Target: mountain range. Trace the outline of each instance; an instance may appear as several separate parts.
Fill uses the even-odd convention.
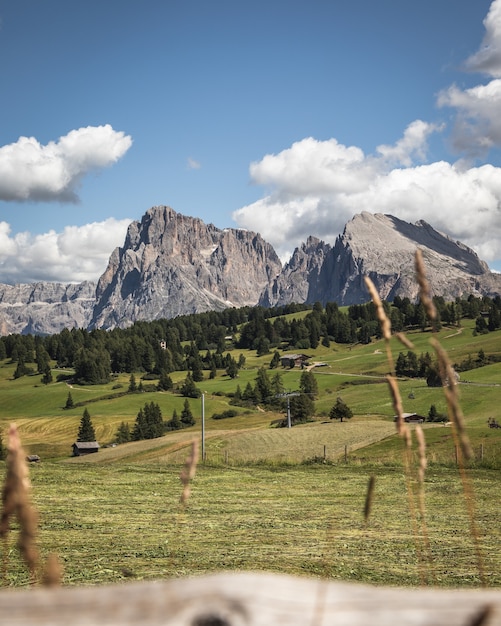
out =
[[[260,305],[266,307],[278,305],[335,301],[341,305],[364,303],[369,299],[363,279],[367,275],[372,279],[382,298],[391,301],[395,296],[408,297],[414,302],[419,294],[414,272],[414,254],[417,247],[421,249],[433,292],[447,299],[471,295],[493,297],[501,294],[501,276],[492,272],[473,250],[439,232],[423,221],[410,224],[390,215],[363,213],[353,216],[332,246],[312,236],[296,249],[287,263],[283,266],[274,248],[257,233],[233,228],[220,229],[197,218],[185,216],[164,205],[149,209],[141,219],[130,224],[123,246],[113,250],[105,271],[96,283],[64,284],[44,282],[14,285],[0,284],[0,335],[12,333],[52,334],[71,327],[108,329],[128,326],[139,320],[151,320],[232,307]]]

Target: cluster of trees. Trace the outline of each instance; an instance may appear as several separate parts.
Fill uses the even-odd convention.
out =
[[[432,358],[429,352],[423,353],[418,357],[415,352],[409,350],[406,354],[400,351],[395,363],[395,372],[398,377],[413,377],[426,378],[429,374],[431,370],[436,370],[437,366],[433,364]]]
[[[433,403],[430,407],[427,418],[427,421],[431,422],[440,423],[447,422],[448,418],[447,414],[438,412],[435,405]]]
[[[253,384],[249,381],[243,390],[238,385],[230,400],[230,404],[238,406],[249,407],[262,406],[271,410],[284,411],[289,407],[292,423],[301,423],[306,421],[314,415],[315,411],[314,401],[318,394],[318,385],[315,377],[310,371],[304,370],[301,375],[299,385],[299,390],[293,393],[285,390],[280,372],[274,372],[272,375],[266,367],[260,367]]]
[[[395,365],[395,372],[398,377],[421,378],[425,378],[429,387],[442,386],[438,363],[434,361],[429,353],[421,353],[419,357],[412,351],[408,351],[407,353],[399,352]],[[490,355],[486,355],[483,349],[480,349],[475,359],[470,355],[465,359],[459,363],[454,363],[453,367],[455,371],[459,372],[471,370],[492,363],[501,361],[501,356],[496,354]]]
[[[130,441],[136,441],[161,437],[168,431],[177,430],[195,425],[196,421],[194,417],[188,400],[186,398],[180,417],[175,409],[170,420],[164,421],[160,406],[153,402],[145,403],[143,407],[139,409],[132,430],[127,422],[123,421],[119,426],[115,435],[115,441],[118,443],[126,443]]]
[[[454,369],[459,372],[462,371],[466,371],[470,370],[501,361],[501,356],[498,354],[494,354],[486,355],[484,350],[480,349],[477,354],[475,358],[470,355],[465,359],[459,363],[454,363]]]
[[[75,381],[82,384],[93,384],[109,382],[112,372],[142,372],[146,376],[160,381],[165,388],[169,388],[168,375],[174,371],[184,370],[190,372],[195,383],[206,377],[213,378],[218,370],[224,370],[228,376],[235,378],[245,362],[243,355],[236,361],[227,350],[236,348],[256,350],[260,355],[279,350],[298,350],[315,349],[320,343],[328,347],[332,341],[339,343],[370,342],[373,337],[380,337],[380,327],[373,303],[349,306],[347,311],[341,311],[336,303],[327,303],[324,307],[318,302],[313,305],[292,305],[270,309],[259,307],[246,307],[229,309],[148,322],[137,322],[128,329],[103,330],[65,329],[57,334],[45,337],[29,335],[11,335],[0,337],[0,360],[10,358],[16,365],[15,377],[40,373],[44,384],[52,382],[51,362],[55,361],[59,368],[73,368]],[[476,319],[476,332],[483,333],[501,328],[501,298],[478,298],[471,296],[448,303],[441,297],[433,298],[438,314],[437,324],[459,324],[463,317]],[[412,327],[425,329],[429,324],[424,307],[420,302],[414,303],[407,298],[396,297],[392,303],[382,303],[396,332]],[[310,311],[301,319],[287,319],[284,315],[302,310]]]

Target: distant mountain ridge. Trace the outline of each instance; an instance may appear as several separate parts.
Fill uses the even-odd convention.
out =
[[[105,271],[96,284],[89,282],[73,285],[40,282],[32,285],[0,285],[0,334],[19,333],[51,334],[70,327],[95,328],[126,327],[138,320],[149,320],[233,307],[261,305],[267,307],[295,302],[307,303],[335,301],[342,305],[362,303],[368,300],[363,276],[370,276],[383,299],[392,300],[397,295],[415,300],[419,294],[414,274],[414,252],[419,247],[422,251],[433,293],[449,299],[469,295],[494,297],[501,294],[501,275],[493,274],[473,250],[437,231],[424,221],[411,224],[390,215],[363,213],[353,216],[333,246],[313,236],[296,249],[288,262],[283,267],[274,249],[259,234],[240,229],[220,229],[199,219],[185,216],[166,206],[150,208],[141,219],[130,224],[123,246],[114,250]]]
[[[343,232],[332,247],[318,240],[309,239],[307,245],[295,250],[291,259],[261,297],[260,302],[264,307],[292,303],[291,295],[297,291],[296,285],[301,282],[307,293],[304,303],[335,301],[342,305],[358,304],[367,301],[368,296],[364,281],[366,275],[371,278],[382,298],[391,301],[396,296],[406,296],[414,301],[418,296],[418,286],[415,279],[414,256],[417,248],[421,249],[433,293],[452,300],[465,294],[494,296],[501,293],[501,275],[494,274],[473,250],[441,233],[422,220],[411,224],[390,215],[363,213],[356,215],[347,223]]]

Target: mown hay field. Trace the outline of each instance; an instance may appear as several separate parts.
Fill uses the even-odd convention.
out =
[[[390,585],[478,586],[482,579],[489,586],[501,585],[500,527],[498,505],[501,494],[501,483],[488,470],[469,473],[475,493],[476,522],[482,562],[480,569],[458,471],[445,468],[429,470],[425,482],[426,506],[426,531],[429,538],[429,551],[421,543],[422,523],[411,518],[405,477],[399,468],[367,468],[339,465],[223,467],[199,464],[186,510],[180,509],[180,467],[160,463],[112,465],[44,463],[31,468],[33,498],[40,515],[39,542],[43,558],[55,552],[64,566],[64,585],[99,584],[136,579],[154,579],[192,575],[224,570],[260,570]],[[10,541],[7,585],[27,585],[29,579],[17,556],[14,527]],[[365,523],[363,512],[368,479],[371,472],[376,479],[371,516]]]

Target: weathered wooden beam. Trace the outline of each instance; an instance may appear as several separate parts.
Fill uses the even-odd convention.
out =
[[[487,626],[501,625],[501,590],[443,590],[427,588],[414,589],[377,587],[262,573],[225,573],[195,578],[91,587],[8,589],[0,590],[0,623],[15,626],[240,626],[248,625],[339,626]]]

